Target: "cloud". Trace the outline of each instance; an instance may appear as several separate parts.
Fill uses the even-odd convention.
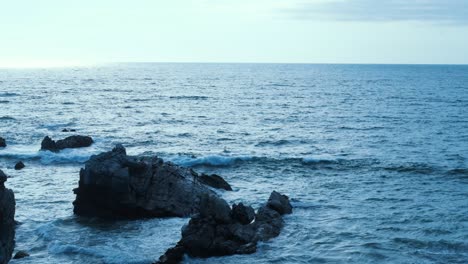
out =
[[[328,0],[316,1],[310,0],[299,3],[294,7],[282,10],[296,18],[303,19],[323,20],[324,19],[346,21],[378,21],[382,22],[389,21],[408,21],[431,22],[455,24],[468,24],[468,0]]]

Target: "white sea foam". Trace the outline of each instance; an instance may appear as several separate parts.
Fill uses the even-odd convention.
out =
[[[91,155],[99,153],[99,149],[96,147],[81,148],[71,149],[65,149],[58,152],[44,151],[40,151],[40,146],[34,145],[30,146],[18,145],[9,145],[0,152],[0,157],[3,158],[19,160],[27,161],[28,160],[37,160],[43,164],[47,165],[52,164],[83,163],[89,159]]]
[[[200,157],[195,157],[181,156],[170,159],[173,162],[180,165],[189,167],[202,165],[207,166],[212,166],[216,167],[229,166],[241,161],[247,161],[251,160],[255,158],[254,156],[233,156],[211,155]]]

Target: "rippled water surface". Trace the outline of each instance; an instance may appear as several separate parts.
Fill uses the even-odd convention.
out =
[[[280,236],[260,245],[257,254],[204,259],[184,259],[189,263],[468,263],[468,66],[335,65],[237,64],[120,64],[85,68],[12,70],[0,69],[0,136],[6,138],[8,146],[0,151],[0,166],[10,177],[6,185],[14,190],[17,200],[17,250],[27,250],[32,256],[11,263],[150,263],[179,240],[181,227],[189,220],[177,218],[111,222],[77,217],[72,214],[73,188],[77,188],[78,172],[90,155],[109,150],[117,143],[123,143],[131,155],[154,154],[199,171],[221,174],[233,185],[235,192],[219,193],[230,202],[242,201],[258,207],[274,189],[287,194],[293,199],[294,213],[286,217],[286,225]],[[43,137],[62,138],[72,134],[61,132],[65,128],[76,129],[78,134],[91,135],[97,142],[90,148],[63,151],[58,154],[38,151]],[[13,170],[14,163],[22,159],[27,167],[20,171]]]

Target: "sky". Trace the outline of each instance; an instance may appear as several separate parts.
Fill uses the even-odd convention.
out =
[[[243,62],[266,63],[392,63],[415,64],[468,64],[468,0],[246,0],[173,0],[169,1],[149,0],[86,0],[74,1],[52,0],[0,0],[0,66],[66,65],[115,62]]]

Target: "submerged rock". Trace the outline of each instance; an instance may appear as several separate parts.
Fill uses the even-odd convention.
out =
[[[76,129],[70,129],[64,128],[64,130],[63,128],[61,132],[76,132]]]
[[[265,241],[279,235],[284,223],[282,215],[292,213],[292,207],[287,196],[278,193],[273,191],[267,203],[259,208],[257,214],[253,214],[253,208],[244,206],[243,204],[233,205],[231,210],[224,200],[218,200],[214,201],[206,199],[202,206],[202,211],[191,219],[188,225],[183,228],[182,233],[182,238],[175,247],[169,249],[156,263],[180,263],[185,253],[192,257],[200,257],[204,258],[214,256],[220,256],[238,254],[251,254],[256,252],[258,241]]]
[[[128,156],[125,149],[122,145],[118,145],[111,151],[92,156],[85,164],[85,168],[80,171],[79,187],[75,189],[76,199],[74,203],[74,214],[87,216],[137,218],[147,217],[188,216],[200,212],[202,202],[215,205],[225,202],[200,181],[199,177],[190,169],[178,166],[170,162],[165,162],[161,159],[156,157],[142,157]]]
[[[48,136],[45,137],[41,143],[41,150],[47,150],[55,152],[57,152],[63,149],[70,148],[76,148],[87,147],[91,146],[93,142],[94,142],[92,138],[88,136],[74,135],[75,136],[70,136],[65,138],[65,139],[55,141],[53,140]]]
[[[19,259],[24,258],[30,256],[26,251],[19,251],[14,255],[13,259]]]
[[[201,182],[214,188],[228,190],[228,191],[232,191],[232,187],[221,177],[218,175],[214,174],[210,175],[202,174],[199,178]]]
[[[15,223],[14,219],[15,211],[15,201],[14,194],[10,189],[5,188],[4,183],[7,179],[7,177],[1,169],[0,171],[0,264],[8,263],[11,258],[15,243],[14,237],[15,235]]]
[[[7,145],[6,144],[6,140],[4,138],[0,137],[0,147],[6,147]]]
[[[16,163],[14,169],[16,170],[20,170],[24,168],[25,166],[25,164],[21,161],[20,161]]]

